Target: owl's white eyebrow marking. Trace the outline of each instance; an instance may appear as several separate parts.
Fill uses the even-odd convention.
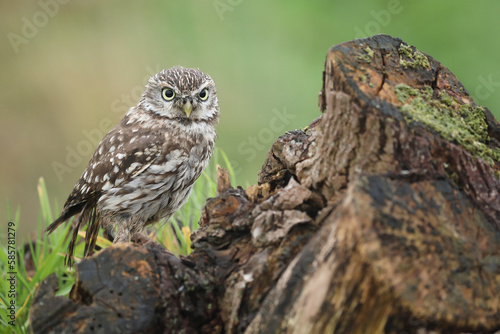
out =
[[[205,82],[204,84],[200,85],[200,86],[195,92],[197,93],[201,91],[207,87],[207,86],[211,85],[211,82],[209,81]]]

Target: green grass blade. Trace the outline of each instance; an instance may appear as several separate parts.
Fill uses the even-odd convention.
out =
[[[49,199],[44,179],[41,177],[39,180],[38,186],[37,188],[40,202],[43,219],[46,222],[52,222],[53,218],[52,211],[50,207]]]

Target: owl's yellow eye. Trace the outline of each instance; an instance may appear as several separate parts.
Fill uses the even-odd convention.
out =
[[[164,88],[162,91],[162,96],[166,101],[170,101],[171,100],[175,97],[175,93],[172,89],[168,88]]]
[[[204,89],[198,94],[201,100],[203,101],[207,100],[208,96],[208,90],[206,89]]]

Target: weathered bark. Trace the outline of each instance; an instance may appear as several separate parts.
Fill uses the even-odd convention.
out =
[[[320,109],[325,112],[306,129],[288,132],[274,143],[259,174],[259,184],[246,189],[230,187],[226,172],[218,171],[218,196],[207,201],[198,230],[192,235],[193,253],[180,260],[150,240],[110,247],[77,264],[78,277],[70,300],[53,296],[57,284],[53,276],[43,283],[36,294],[31,311],[31,323],[34,332],[129,333],[429,333],[492,333],[500,330],[500,180],[500,126],[488,110],[477,108],[465,89],[451,72],[434,59],[406,46],[401,40],[384,35],[348,42],[334,47],[328,52],[320,98]],[[473,123],[473,128],[455,129],[421,118],[413,112],[426,109],[446,115],[444,125]],[[471,132],[471,143],[463,140]]]

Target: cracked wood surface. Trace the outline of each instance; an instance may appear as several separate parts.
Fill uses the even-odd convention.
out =
[[[327,55],[319,104],[323,114],[303,130],[290,131],[278,138],[271,148],[259,174],[259,184],[246,189],[230,187],[228,173],[218,169],[217,196],[208,200],[203,210],[199,230],[192,234],[193,252],[180,260],[150,240],[137,240],[135,245],[114,245],[79,263],[77,281],[69,299],[53,296],[58,283],[53,276],[42,284],[34,298],[30,319],[34,333],[48,332],[112,333],[116,332],[151,333],[492,333],[500,330],[500,235],[498,162],[488,163],[420,122],[409,122],[401,110],[402,104],[394,88],[400,84],[419,90],[431,89],[437,106],[442,91],[453,98],[455,107],[473,103],[466,90],[449,70],[440,63],[396,38],[379,34],[371,38],[343,43],[330,49]],[[484,112],[491,149],[498,148],[500,127],[486,108]]]

